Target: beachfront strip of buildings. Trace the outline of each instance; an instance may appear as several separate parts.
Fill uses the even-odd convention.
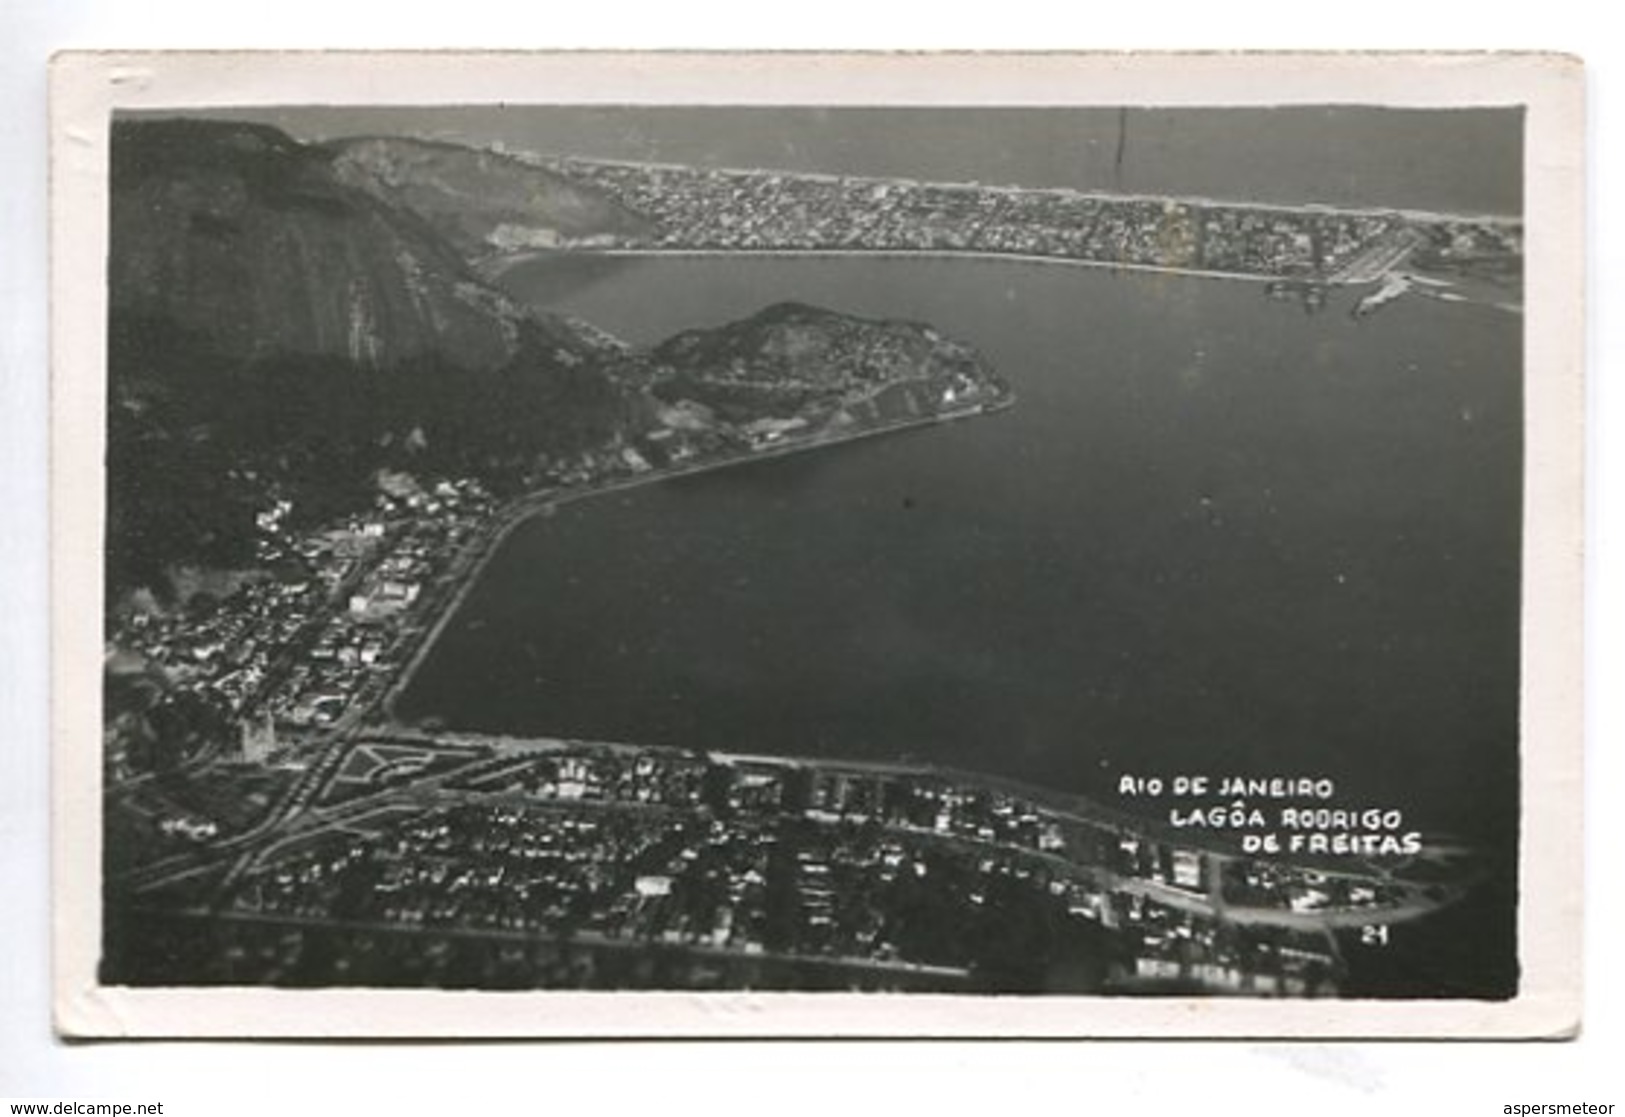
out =
[[[544,162],[554,171],[602,189],[650,222],[645,233],[585,239],[574,247],[639,250],[957,252],[1046,257],[1108,265],[1155,268],[1300,282],[1370,282],[1409,255],[1445,268],[1522,256],[1522,225],[1516,221],[1319,207],[1280,207],[1201,200],[1094,194],[1068,189],[1041,189],[599,161],[559,157]],[[504,249],[558,247],[557,237],[539,230],[529,242],[503,243]]]
[[[917,354],[887,349],[882,338],[863,355],[836,354],[846,380],[839,396],[784,378],[764,383],[718,369],[714,388],[755,396],[779,391],[816,400],[772,409],[766,417],[733,423],[691,398],[669,403],[648,396],[651,419],[642,429],[569,457],[538,460],[516,483],[521,496],[503,502],[469,476],[420,482],[404,472],[379,471],[372,507],[313,526],[295,526],[293,503],[269,492],[256,515],[253,569],[209,594],[195,594],[178,608],[122,608],[107,633],[110,672],[146,679],[163,693],[141,716],[122,714],[108,718],[104,753],[111,783],[171,767],[234,737],[247,758],[261,762],[292,743],[313,740],[354,722],[382,702],[503,527],[555,500],[673,474],[724,465],[923,422],[997,409],[1010,403],[1009,393],[958,368],[928,375],[904,375]],[[187,731],[151,728],[184,721]],[[932,334],[930,340],[953,353],[952,345]]]
[[[441,964],[506,982],[515,956],[579,944],[536,972],[567,972],[569,983],[874,987],[1033,987],[1076,961],[1086,969],[1059,981],[1296,996],[1334,989],[1341,968],[1331,926],[1385,921],[1417,897],[1404,884],[1229,855],[1158,837],[1147,827],[1060,814],[981,780],[611,746],[523,747],[455,734],[376,731],[384,694],[400,679],[501,529],[516,513],[471,480],[419,484],[398,474],[381,478],[374,508],[311,532],[289,530],[287,502],[273,501],[258,516],[260,559],[273,572],[179,613],[137,612],[121,618],[118,639],[175,693],[215,704],[221,733],[205,755],[139,763],[127,750],[111,750],[110,815],[135,902],[187,918],[196,893],[164,900],[167,885],[224,877],[209,907],[212,938],[175,956],[203,960],[221,980],[275,980],[289,966],[311,981],[383,980]],[[608,451],[590,461],[559,465],[569,480],[601,486],[648,469]],[[399,937],[434,933],[442,944],[425,956],[404,948]],[[632,946],[660,952],[654,962],[627,956]],[[183,777],[142,780],[143,770]]]
[[[304,824],[241,864],[211,896],[210,981],[437,983],[452,964],[474,985],[528,983],[806,986],[1122,990],[1170,988],[1264,996],[1334,994],[1343,966],[1327,914],[1382,922],[1405,900],[1404,886],[1357,874],[1325,872],[1221,854],[1162,837],[1132,823],[1056,812],[1018,794],[953,774],[573,743],[534,743],[405,733],[354,742],[313,800]],[[403,951],[403,937],[435,950]],[[535,968],[536,950],[552,960]]]

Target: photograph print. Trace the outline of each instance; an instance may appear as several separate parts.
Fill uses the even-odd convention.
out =
[[[1520,770],[1525,438],[1525,111],[1521,106],[626,104],[247,105],[116,110],[108,134],[98,985],[107,987],[841,994],[1502,1002],[1520,993]]]

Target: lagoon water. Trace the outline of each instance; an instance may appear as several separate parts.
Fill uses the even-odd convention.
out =
[[[991,772],[1109,800],[1122,773],[1331,776],[1342,804],[1403,807],[1410,826],[1509,843],[1516,805],[1521,424],[1521,319],[1491,308],[1405,299],[1357,322],[1344,296],[1316,315],[1266,298],[1257,284],[986,260],[761,257],[553,261],[508,276],[509,287],[642,343],[792,298],[863,316],[922,319],[979,347],[1014,387],[1019,400],[1007,411],[574,502],[518,528],[490,564],[408,691],[400,712],[462,727],[736,750],[863,758],[909,757]]]

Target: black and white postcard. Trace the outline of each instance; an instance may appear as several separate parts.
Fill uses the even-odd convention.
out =
[[[1581,212],[1578,67],[1545,56],[81,55],[55,68],[55,648],[59,1028],[77,1035],[1555,1035],[1578,1024]]]

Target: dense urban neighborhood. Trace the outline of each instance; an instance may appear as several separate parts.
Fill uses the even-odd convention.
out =
[[[426,491],[395,477],[373,511],[303,537],[286,531],[280,505],[259,518],[266,559],[298,559],[298,575],[252,581],[194,613],[132,614],[112,638],[125,671],[165,680],[158,705],[202,706],[190,738],[123,722],[109,730],[109,821],[129,838],[109,846],[108,870],[123,918],[150,927],[139,943],[182,941],[214,916],[207,981],[513,983],[544,953],[542,971],[567,984],[800,987],[1129,990],[1164,985],[1255,995],[1333,994],[1341,967],[1333,930],[1420,916],[1456,894],[1458,879],[1403,880],[1375,871],[1293,865],[1239,855],[1233,846],[964,773],[552,740],[517,740],[394,725],[387,701],[508,517],[534,509],[528,502],[501,512],[476,482],[441,483]],[[162,958],[196,958],[181,949],[111,956],[109,973],[136,982],[173,980]],[[647,479],[623,460],[596,461],[600,487]],[[398,970],[405,936],[428,936],[440,945]],[[625,957],[625,947],[657,944],[676,956]],[[262,790],[221,810],[228,787]]]
[[[665,743],[477,733],[399,716],[396,702],[489,560],[517,525],[573,502],[784,454],[836,454],[843,443],[958,420],[990,424],[1019,401],[1009,383],[945,325],[865,319],[791,302],[638,349],[578,319],[524,314],[485,278],[529,253],[833,252],[989,254],[1246,279],[1314,310],[1335,286],[1359,287],[1358,317],[1408,292],[1455,301],[1482,283],[1514,301],[1523,234],[1517,221],[771,172],[478,154],[479,173],[518,176],[540,167],[579,211],[614,215],[575,226],[494,217],[433,239],[439,209],[391,210],[409,186],[386,143],[350,149],[341,161],[263,130],[235,135],[157,205],[115,207],[115,250],[172,210],[218,264],[214,240],[309,209],[356,240],[312,272],[327,278],[365,256],[375,273],[309,302],[312,395],[287,413],[319,427],[332,404],[369,414],[350,436],[254,432],[255,460],[220,466],[223,424],[163,378],[176,351],[203,368],[219,398],[296,396],[297,376],[268,381],[259,342],[151,327],[174,308],[141,304],[137,341],[113,346],[111,459],[130,471],[109,496],[114,528],[139,542],[141,562],[109,573],[104,682],[105,982],[125,984],[413,985],[460,988],[838,989],[1335,996],[1348,972],[1340,935],[1423,918],[1461,899],[1473,871],[1460,849],[1407,847],[1405,857],[1335,857],[1242,848],[1240,833],[1207,830],[947,766],[788,757],[772,740],[675,749]],[[419,379],[377,376],[413,315],[459,328],[485,356],[466,415],[450,404],[458,385],[417,348],[400,358]],[[221,562],[139,535],[144,514],[169,515],[228,508],[231,521],[184,524]],[[152,249],[129,275],[194,275]],[[422,390],[379,420],[364,401]],[[265,239],[293,261],[316,258],[279,231]],[[155,192],[150,158],[130,189]]]

